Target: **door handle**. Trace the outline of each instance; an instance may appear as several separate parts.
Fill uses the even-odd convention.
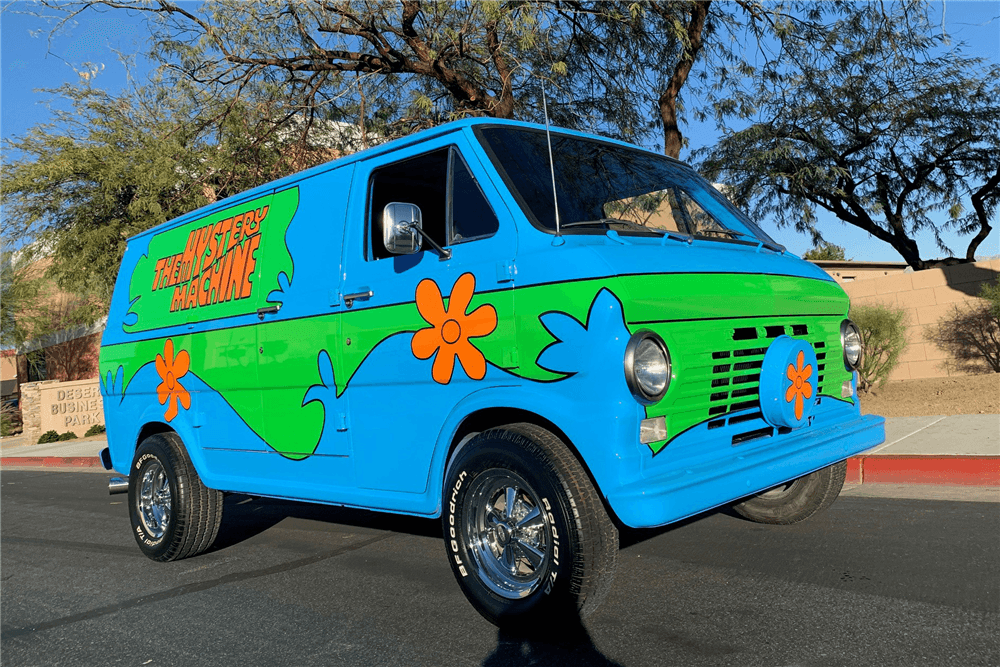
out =
[[[257,309],[257,314],[260,320],[263,320],[266,314],[277,314],[281,306],[277,305],[272,306],[264,307]]]
[[[373,296],[373,290],[366,288],[361,288],[361,291],[343,295],[345,306],[349,308],[352,307],[354,301],[360,299],[367,299]]]

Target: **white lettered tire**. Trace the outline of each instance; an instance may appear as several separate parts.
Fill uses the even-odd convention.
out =
[[[223,505],[223,494],[204,486],[194,468],[179,436],[171,431],[147,437],[138,447],[130,471],[128,497],[129,512],[133,535],[141,551],[151,559],[164,562],[194,556],[207,550],[215,540],[221,521]]]
[[[533,424],[519,423],[479,433],[458,452],[445,480],[442,518],[448,559],[465,596],[486,619],[499,626],[517,626],[566,614],[582,618],[602,603],[612,583],[618,548],[618,533],[584,468],[565,444],[554,434]]]

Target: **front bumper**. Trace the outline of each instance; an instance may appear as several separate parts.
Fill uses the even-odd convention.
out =
[[[661,467],[654,474],[616,489],[607,495],[609,503],[621,521],[631,527],[640,528],[661,526],[795,479],[865,451],[883,442],[885,438],[885,418],[874,416],[860,416],[855,412],[852,419],[827,426],[821,430],[803,428],[800,434],[792,433],[757,448],[733,448],[732,455],[678,466]]]

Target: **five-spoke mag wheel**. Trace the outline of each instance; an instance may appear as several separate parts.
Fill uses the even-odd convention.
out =
[[[486,619],[500,626],[551,624],[555,619],[583,617],[599,605],[611,586],[618,547],[618,533],[593,485],[578,459],[557,436],[533,424],[517,423],[477,434],[464,445],[449,466],[444,487],[442,518],[449,560],[465,596]]]
[[[539,498],[522,477],[508,470],[492,468],[477,476],[466,496],[464,513],[466,521],[463,533],[467,541],[466,546],[485,585],[497,595],[513,599],[526,597],[537,589],[549,557],[550,537]]]
[[[169,482],[166,472],[158,461],[153,461],[150,465],[146,466],[141,477],[138,498],[139,517],[148,535],[155,539],[161,538],[169,526],[172,507],[172,496]]]

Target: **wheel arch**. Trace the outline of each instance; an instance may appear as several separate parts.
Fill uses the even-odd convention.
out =
[[[585,471],[609,515],[618,518],[608,500],[602,482],[606,484],[615,477],[613,454],[609,452],[595,452],[594,441],[582,443],[555,420],[529,406],[547,405],[550,414],[560,414],[559,407],[565,407],[561,414],[572,415],[566,411],[570,406],[554,406],[550,396],[548,401],[529,393],[523,397],[519,392],[505,396],[506,400],[497,400],[492,391],[478,392],[474,405],[458,405],[453,413],[454,427],[444,429],[437,465],[433,466],[429,490],[436,497],[438,505],[435,514],[439,514],[442,509],[440,504],[444,485],[450,466],[456,454],[476,433],[514,423],[529,423],[550,431],[564,443]],[[594,452],[595,456],[586,456],[590,452]]]

